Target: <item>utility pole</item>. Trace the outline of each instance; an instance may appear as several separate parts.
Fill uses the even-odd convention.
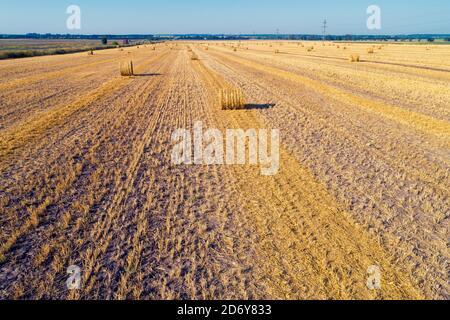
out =
[[[322,25],[323,31],[323,41],[325,41],[326,37],[327,26],[327,22],[326,18],[323,22],[323,27]]]

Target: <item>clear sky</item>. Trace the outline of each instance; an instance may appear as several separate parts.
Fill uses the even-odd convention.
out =
[[[416,33],[450,33],[450,1],[446,0],[281,0],[131,0],[124,1],[100,0],[0,0],[0,33],[27,33],[31,32],[44,33],[115,34],[128,34],[132,33],[145,34],[189,33],[230,34],[275,33],[277,29],[282,33],[320,34],[322,21],[327,18],[329,27],[328,34],[405,34]],[[382,9],[382,30],[369,31],[366,26],[367,15],[366,10],[368,6],[375,4]],[[73,4],[81,7],[81,30],[71,31],[66,28],[66,21],[69,16],[66,12],[67,7]]]

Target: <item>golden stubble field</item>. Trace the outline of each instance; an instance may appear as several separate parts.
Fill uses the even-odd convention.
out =
[[[243,42],[175,43],[107,50],[100,52],[0,61],[0,298],[39,299],[393,299],[449,299],[450,129],[450,46],[439,45],[251,41]],[[262,177],[258,167],[173,165],[171,161],[172,132],[179,128],[191,128],[197,120],[212,128],[254,128],[281,129],[280,171],[276,176]],[[245,110],[223,111],[218,103],[218,93],[225,88],[241,89],[249,105]],[[67,268],[73,264],[81,267],[81,290],[67,291]],[[367,287],[368,268],[375,265],[381,269],[382,289],[373,291]],[[136,77],[120,77],[119,62],[132,59]]]

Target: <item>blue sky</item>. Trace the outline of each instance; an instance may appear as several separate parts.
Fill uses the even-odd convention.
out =
[[[154,34],[179,33],[275,33],[278,28],[281,33],[321,33],[321,23],[325,17],[328,21],[330,34],[395,34],[418,33],[450,33],[450,1],[446,0],[317,0],[310,1],[292,0],[148,0],[109,1],[105,0],[74,0],[70,1],[60,0],[0,0],[0,33],[26,33],[30,32],[47,33],[116,34],[139,33]],[[66,29],[66,8],[72,4],[80,6],[82,13],[82,29],[75,32]],[[366,29],[367,7],[373,4],[380,6],[382,13],[382,31],[373,31]]]

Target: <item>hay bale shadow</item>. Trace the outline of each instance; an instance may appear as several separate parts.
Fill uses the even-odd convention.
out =
[[[160,76],[163,74],[157,73],[144,73],[140,74],[136,74],[133,76],[138,77],[147,77]]]
[[[244,106],[244,110],[258,110],[271,109],[275,107],[277,105],[275,104],[247,104]]]

